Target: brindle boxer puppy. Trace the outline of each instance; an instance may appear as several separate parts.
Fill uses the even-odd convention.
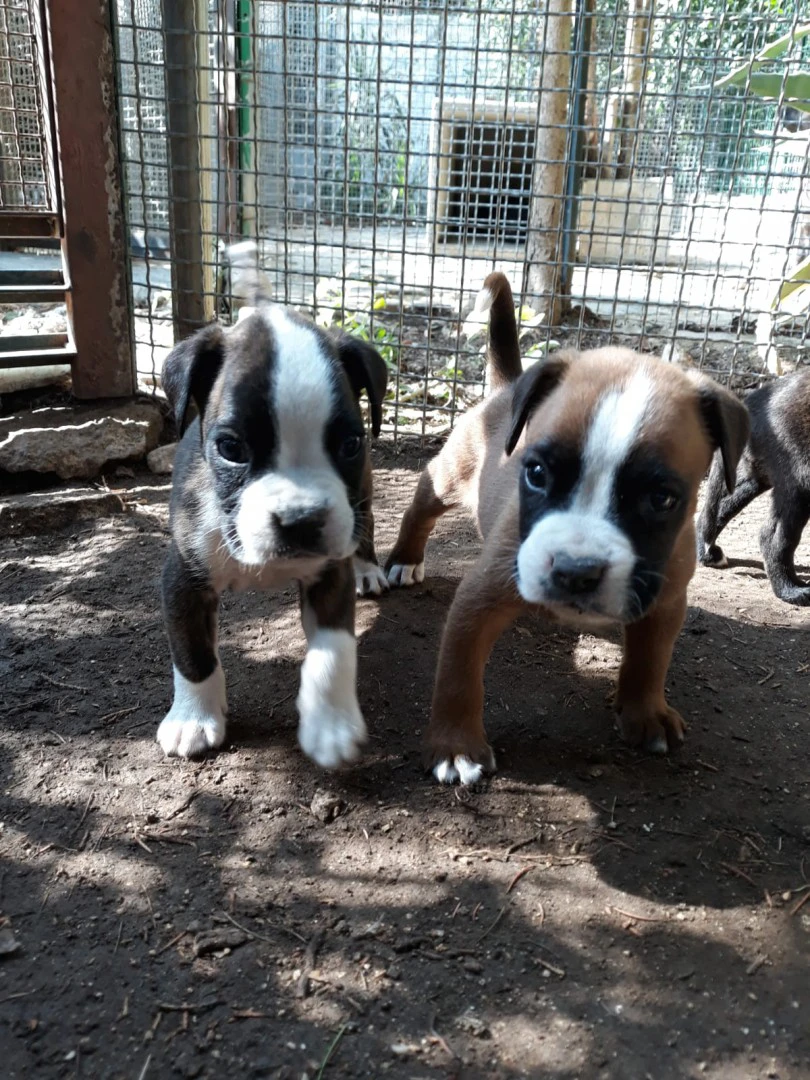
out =
[[[252,310],[229,331],[213,324],[177,346],[166,360],[163,381],[183,437],[176,457],[171,505],[172,541],[163,573],[163,605],[174,668],[174,703],[158,730],[158,741],[167,754],[189,757],[223,744],[226,726],[225,680],[217,648],[217,612],[220,594],[228,588],[273,588],[299,581],[302,620],[308,643],[298,699],[300,745],[320,766],[333,767],[356,758],[367,731],[356,698],[355,592],[379,592],[387,583],[374,555],[370,465],[358,399],[364,389],[369,397],[374,435],[380,430],[387,366],[372,347],[347,335],[323,332],[296,314],[268,303],[260,293]],[[186,428],[192,400],[200,415]]]

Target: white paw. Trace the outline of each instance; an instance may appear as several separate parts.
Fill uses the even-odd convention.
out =
[[[480,764],[474,763],[467,757],[463,755],[457,755],[452,760],[444,759],[436,764],[433,769],[434,777],[441,783],[452,784],[458,780],[462,785],[473,785],[480,781],[484,773],[484,767]]]
[[[374,563],[356,557],[353,559],[356,584],[357,596],[378,595],[389,589],[388,579],[380,566]]]
[[[356,642],[353,635],[344,630],[319,628],[309,638],[309,647],[301,672],[301,683],[297,703],[300,719],[298,735],[299,743],[305,753],[323,767],[333,768],[356,759],[366,738],[366,727],[356,699]]]
[[[391,586],[398,587],[406,587],[423,582],[425,574],[424,561],[417,564],[404,565],[398,564],[393,564],[388,571],[388,582]]]
[[[336,709],[324,703],[320,708],[310,713],[301,710],[298,738],[302,750],[320,766],[326,768],[336,768],[342,764],[356,760],[367,737],[366,725],[358,706],[351,709]]]
[[[213,673],[201,683],[193,683],[183,677],[178,670],[174,669],[175,692],[172,707],[157,729],[157,740],[167,756],[194,757],[221,746],[225,739],[227,707],[224,676],[221,666],[217,665]]]

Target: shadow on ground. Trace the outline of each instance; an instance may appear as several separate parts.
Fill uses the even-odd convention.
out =
[[[650,759],[623,747],[613,732],[607,700],[618,662],[618,646],[523,619],[497,646],[488,673],[487,723],[500,772],[477,792],[439,788],[422,775],[419,753],[441,623],[457,581],[476,550],[469,527],[444,521],[431,548],[425,588],[359,605],[361,701],[372,733],[367,755],[357,767],[334,776],[321,773],[296,750],[294,703],[303,648],[294,589],[275,597],[231,596],[224,605],[221,643],[233,717],[226,750],[200,763],[164,762],[153,739],[169,694],[168,663],[156,595],[166,527],[166,504],[158,498],[128,515],[58,535],[5,542],[0,554],[3,587],[0,913],[19,948],[0,959],[0,1019],[9,1077],[163,1076],[372,1077],[800,1077],[807,1061],[808,849],[808,628],[741,564],[722,575],[701,570],[671,673],[671,699],[691,724],[686,747],[668,759]],[[378,479],[381,549],[389,546],[413,482],[412,470],[392,468]],[[725,543],[737,559],[755,557],[758,527],[741,517]]]

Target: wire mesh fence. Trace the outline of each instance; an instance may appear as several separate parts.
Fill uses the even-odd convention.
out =
[[[185,0],[163,7],[158,0],[116,0],[120,107],[136,309],[135,330],[139,375],[154,385],[176,329],[207,318],[234,316],[221,254],[226,243],[254,237],[277,300],[307,312],[324,325],[338,324],[375,342],[393,371],[386,425],[398,435],[441,432],[483,392],[483,329],[471,312],[475,294],[490,269],[504,269],[516,290],[525,355],[536,358],[561,345],[624,344],[702,369],[740,388],[806,361],[807,313],[799,303],[779,307],[779,291],[810,252],[810,107],[798,82],[810,48],[797,0],[548,0],[541,5],[527,0],[296,0]],[[783,34],[786,46],[729,84],[722,79]],[[757,94],[759,73],[772,78],[767,95]]]
[[[53,180],[46,124],[46,107],[43,98],[43,60],[39,46],[40,10],[39,0],[0,0],[0,209],[46,210],[54,208]]]

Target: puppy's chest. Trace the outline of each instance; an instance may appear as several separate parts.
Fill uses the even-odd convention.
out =
[[[318,579],[327,561],[326,557],[269,562],[261,568],[246,567],[235,560],[228,553],[221,535],[211,537],[211,545],[206,559],[211,582],[216,592],[221,593],[227,590],[239,591],[250,590],[263,591],[283,588],[293,582],[299,582],[307,587]]]

